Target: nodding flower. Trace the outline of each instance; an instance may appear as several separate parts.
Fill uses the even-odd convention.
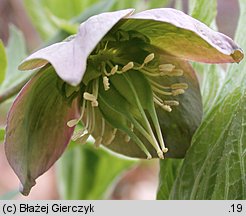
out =
[[[94,137],[94,143],[96,147],[102,145],[118,153],[132,157],[149,159],[154,158],[164,159],[166,157],[183,158],[189,146],[192,136],[199,125],[202,117],[202,104],[198,81],[194,72],[188,61],[194,61],[208,63],[228,63],[239,62],[243,57],[243,52],[229,37],[214,31],[205,25],[180,11],[165,8],[148,10],[133,15],[133,9],[129,9],[99,14],[90,18],[80,25],[78,33],[68,40],[44,48],[32,54],[23,61],[19,68],[22,70],[39,69],[35,76],[27,83],[16,98],[8,115],[5,142],[6,155],[10,164],[21,181],[23,194],[27,195],[35,183],[35,179],[48,170],[61,155],[71,139],[84,144],[90,136]],[[80,129],[73,130],[79,123]]]

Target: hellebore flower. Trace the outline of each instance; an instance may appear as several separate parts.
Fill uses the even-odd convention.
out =
[[[85,143],[90,134],[94,137],[96,147],[101,144],[114,151],[129,156],[141,158],[164,157],[182,158],[189,147],[192,135],[200,123],[202,115],[202,106],[199,85],[195,74],[188,61],[195,61],[209,63],[239,62],[243,57],[242,50],[228,37],[212,30],[202,23],[175,9],[154,9],[145,11],[132,15],[133,9],[100,14],[92,17],[80,25],[78,34],[66,41],[55,44],[40,50],[29,56],[20,66],[20,70],[40,69],[34,77],[26,84],[17,97],[8,115],[5,144],[6,154],[10,164],[18,176],[23,186],[22,193],[26,195],[35,184],[35,179],[46,171],[62,154],[71,138]],[[74,128],[79,122],[85,127],[73,134]]]

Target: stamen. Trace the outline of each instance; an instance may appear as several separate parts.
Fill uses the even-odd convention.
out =
[[[167,92],[157,88],[158,87],[152,86],[153,91],[154,91],[163,95],[165,95],[170,96],[174,94],[171,92]],[[176,91],[175,89],[174,91]]]
[[[67,122],[67,126],[69,127],[73,127],[79,123],[79,121],[81,121],[83,117],[85,110],[85,104],[86,100],[83,100],[81,114],[79,118],[80,119],[73,119]]]
[[[177,84],[172,84],[171,87],[173,89],[187,89],[188,88],[188,84],[184,83],[175,83]]]
[[[134,67],[134,63],[132,62],[130,62],[124,66],[121,71],[121,72],[125,72],[133,68]]]
[[[163,151],[159,150],[158,152],[157,150],[157,154],[160,159],[164,159]]]
[[[72,140],[75,141],[89,132],[87,130],[85,127],[84,129],[76,131],[74,133],[72,136]]]
[[[176,65],[168,64],[161,64],[163,65],[159,65],[159,70],[161,71],[170,72],[174,70],[175,66]]]
[[[131,138],[127,133],[125,136],[125,142],[129,142]],[[132,133],[134,129],[134,124],[133,126],[132,122],[130,128],[130,129]]]
[[[168,151],[168,147],[167,149],[166,147],[161,150],[165,153],[169,152]]]
[[[95,147],[98,148],[99,148],[99,147],[102,142],[102,137],[100,136],[98,137],[97,137],[94,143]]]
[[[88,129],[88,131],[91,135],[93,131],[94,131],[95,125],[95,109],[92,107],[94,106],[90,107],[89,106],[90,118],[90,123]]]
[[[102,119],[102,123],[101,134],[99,137],[97,137],[94,144],[96,148],[98,148],[102,142],[103,141],[103,137],[105,130],[105,122],[104,118],[100,118]]]
[[[104,76],[103,79],[103,83],[105,91],[109,90],[110,89],[109,85],[110,86],[109,80],[107,76]]]
[[[124,141],[128,143],[130,140],[130,136],[126,134],[124,140]]]
[[[186,92],[182,89],[176,89],[172,91],[172,95],[175,96],[182,94],[183,94]]]
[[[87,92],[84,92],[83,97],[84,99],[92,102],[92,105],[93,107],[98,106],[98,102],[96,97],[94,95]]]
[[[105,63],[103,66],[103,72],[106,76],[110,76],[112,74],[110,73],[112,72],[108,73],[105,67]]]
[[[79,123],[80,119],[73,119],[69,121],[68,120],[67,125],[69,127],[73,127]]]
[[[144,64],[143,62],[144,65],[152,61],[154,58],[155,57],[154,53],[149,54],[144,60]]]
[[[164,104],[158,100],[158,99],[154,97],[155,98],[153,98],[155,103],[161,107],[163,109],[168,112],[171,112],[172,110],[172,108],[168,105]]]
[[[113,141],[116,135],[117,130],[115,127],[114,129],[108,140],[105,142],[105,145],[110,145]]]
[[[81,144],[86,144],[87,141],[90,135],[91,134],[87,133],[85,134],[77,140],[75,140]]]
[[[166,100],[168,101],[164,101],[165,106],[166,105],[173,106],[178,106],[179,104],[179,102],[174,100]]]
[[[115,65],[111,70],[110,75],[114,75],[118,70],[118,65]]]
[[[184,72],[183,71],[182,69],[175,69],[172,71],[162,71],[160,72],[160,76],[166,76],[164,75],[172,77],[175,76],[182,76]]]

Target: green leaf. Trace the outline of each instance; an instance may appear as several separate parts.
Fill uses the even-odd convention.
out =
[[[110,11],[111,8],[115,0],[109,0],[105,1],[100,1],[100,2],[93,5],[88,8],[87,8],[79,15],[75,17],[71,20],[71,23],[81,23],[83,22],[90,17],[97,14],[104,12]],[[69,36],[69,35],[67,32],[60,30],[47,42],[46,41],[46,46],[54,43],[59,42],[63,40]]]
[[[148,2],[147,0],[148,8],[159,8],[167,6],[167,4],[171,1],[169,0],[149,0]]]
[[[70,120],[78,117],[77,102],[75,100],[71,105],[58,90],[57,87],[57,83],[59,80],[53,68],[49,64],[48,66],[40,70],[24,87],[18,95],[13,104],[8,114],[5,142],[5,148],[6,156],[11,166],[20,180],[23,187],[20,191],[25,195],[27,195],[35,184],[36,179],[50,168],[61,155],[65,149],[72,135],[74,128],[69,128],[66,123]]]
[[[10,26],[10,36],[7,47],[6,46],[6,51],[8,62],[5,79],[1,86],[0,87],[0,93],[5,91],[21,83],[27,79],[33,73],[29,72],[21,72],[17,69],[19,64],[26,56],[26,49],[24,37],[22,33],[14,26]]]
[[[203,107],[204,117],[213,107],[213,105],[217,103],[217,99],[219,96],[219,91],[221,90],[225,77],[225,72],[220,65],[209,65],[193,64],[193,67],[202,77],[201,91],[202,95],[203,103]]]
[[[246,177],[245,173],[246,161],[245,155],[246,143],[246,120],[246,96],[245,98],[246,87],[245,81],[246,75],[246,64],[244,60],[240,65],[236,65],[230,66],[225,80],[217,98],[213,105],[193,139],[193,143],[187,154],[172,191],[171,199],[228,199],[232,200],[239,199],[246,200]],[[241,1],[241,15],[236,39],[242,46],[245,51],[246,48],[245,29],[244,29],[246,6],[245,1]]]
[[[217,0],[210,1],[202,0],[190,0],[189,3],[190,8],[190,12],[191,16],[210,26],[210,25],[215,18],[217,14]]]
[[[66,151],[62,157],[58,162],[58,176],[57,174],[58,182],[58,188],[62,199],[76,199],[80,200],[87,199],[102,199],[106,197],[107,193],[112,186],[116,179],[123,171],[128,169],[137,161],[123,159],[116,156],[101,148],[96,150],[92,144],[83,145],[73,144],[74,146]]]
[[[24,0],[24,4],[27,11],[30,17],[32,22],[41,36],[44,40],[49,38],[53,35],[54,35],[57,29],[55,28],[49,20],[45,13],[44,8],[45,10],[45,6],[42,0]]]
[[[5,75],[7,64],[7,59],[5,50],[4,45],[1,39],[0,40],[0,84],[2,83],[5,77]]]
[[[76,34],[78,30],[79,26],[79,24],[73,24],[70,22],[64,19],[58,17],[54,15],[49,11],[48,12],[48,9],[46,13],[48,17],[55,26],[60,29],[70,34]]]
[[[246,195],[245,172],[244,168],[246,165],[245,159],[246,137],[244,132],[246,128],[245,120],[246,116],[246,99],[244,95],[242,95],[239,88],[238,88],[228,95],[222,103],[212,109],[193,139],[193,143],[187,154],[174,187],[172,199],[245,199]]]
[[[98,0],[55,0],[49,1],[51,0],[42,0],[42,4],[43,8],[47,8],[50,11],[56,16],[60,17],[60,18],[68,20],[78,15],[84,10],[88,7],[97,2]]]
[[[181,165],[183,160],[179,159],[166,159],[164,160],[160,160],[160,169],[161,171],[159,177],[159,186],[157,195],[157,199],[162,200],[167,200],[169,199],[172,187],[176,178]]]
[[[74,23],[81,22],[87,18],[93,15],[106,11],[110,9],[114,0],[105,1],[89,0],[91,1],[79,0],[51,0],[53,1],[47,0],[25,0],[24,3],[33,23],[36,27],[42,38],[45,40],[52,38],[52,42],[53,44],[55,39],[58,42],[69,36],[65,32],[61,32],[57,33],[59,29],[56,25],[55,26],[47,16],[46,11],[48,10],[58,18],[66,20],[70,20]]]

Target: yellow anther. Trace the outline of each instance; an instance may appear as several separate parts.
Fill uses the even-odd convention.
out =
[[[171,112],[172,110],[172,108],[168,105],[163,104],[162,103],[161,108],[168,112]]]
[[[80,119],[73,119],[67,122],[67,124],[68,127],[73,127],[78,124],[78,121],[79,123]]]
[[[85,100],[94,101],[96,100],[96,97],[94,95],[87,92],[84,92],[83,96]]]
[[[153,157],[149,154],[148,153],[147,160],[153,159],[151,158]]]
[[[160,159],[164,159],[163,151],[157,151],[157,154]]]
[[[173,75],[171,76],[183,76],[184,71],[181,69],[174,69],[171,74]],[[170,76],[170,75],[169,74],[169,76]]]
[[[153,99],[155,103],[161,107],[163,109],[168,112],[171,112],[172,110],[170,106],[165,104],[164,104],[156,98],[154,97]]]
[[[124,66],[121,71],[121,72],[125,72],[133,68],[134,67],[134,63],[132,62],[130,62]]]
[[[174,70],[175,66],[171,64],[161,64],[163,65],[159,65],[159,70],[165,72],[170,72]]]
[[[164,101],[165,106],[166,105],[173,106],[178,106],[179,104],[179,102],[174,100],[170,100],[168,101]]]
[[[172,95],[175,96],[182,94],[183,94],[186,92],[182,89],[176,89],[172,91]]]
[[[105,91],[109,90],[110,89],[109,85],[110,86],[109,80],[107,76],[104,76],[103,79],[103,83]]]
[[[187,89],[188,88],[188,84],[184,83],[175,83],[177,84],[172,84],[171,87],[173,89]]]
[[[96,100],[91,102],[92,107],[98,107],[98,101]]]
[[[161,70],[159,74],[161,75],[159,76],[166,76],[164,75],[172,77],[173,76],[182,76],[183,74],[183,70],[179,69],[175,69],[172,71],[163,71]]]
[[[169,152],[168,151],[168,148],[164,148],[161,150],[165,153]]]
[[[144,60],[144,63],[142,64],[146,64],[150,62],[154,59],[155,56],[154,53],[149,54]]]
[[[113,75],[118,71],[118,65],[115,65],[111,70],[110,74]]]
[[[94,95],[87,92],[84,92],[83,97],[84,99],[93,102],[91,103],[92,105],[93,106],[95,107],[98,106],[98,102],[96,97]]]

